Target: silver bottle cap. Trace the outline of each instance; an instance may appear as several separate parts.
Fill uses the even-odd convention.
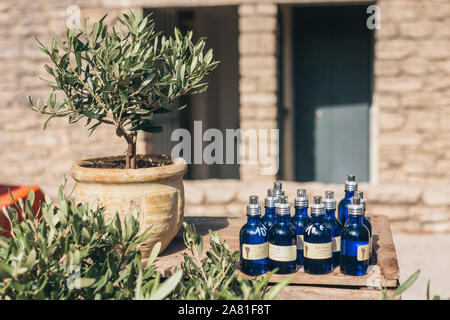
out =
[[[361,201],[361,198],[355,196],[351,198],[351,202],[348,207],[348,214],[351,215],[362,215],[363,205]]]
[[[348,177],[347,178],[345,184],[345,191],[353,191],[357,190],[358,186],[357,184],[355,175],[351,174],[346,176]]]
[[[332,191],[325,191],[325,193],[323,201],[326,210],[335,210],[336,208],[336,200],[334,197],[334,192]]]
[[[289,215],[290,213],[290,209],[288,201],[288,197],[284,195],[282,195],[278,197],[278,201],[275,206],[276,208],[276,214],[279,215]]]
[[[308,199],[306,195],[306,189],[297,189],[297,196],[295,199],[295,207],[300,208],[307,208],[308,206]]]
[[[364,211],[366,208],[366,200],[364,198],[364,193],[361,191],[355,191],[354,195],[355,197],[359,197],[361,200],[361,204],[363,205]]]
[[[247,215],[252,216],[256,216],[261,214],[261,207],[258,203],[258,196],[254,195],[253,195],[249,197],[249,203],[247,206]]]
[[[284,195],[284,191],[282,189],[282,183],[280,182],[274,182],[273,187],[273,189],[275,189],[277,193],[277,197],[281,195]]]
[[[277,204],[278,198],[276,194],[276,190],[274,189],[268,189],[267,192],[267,196],[265,199],[265,206],[271,208],[275,207],[276,202]]]
[[[322,201],[322,197],[320,196],[314,196],[313,198],[313,202],[310,206],[311,210],[311,215],[320,215],[325,214],[325,207]]]

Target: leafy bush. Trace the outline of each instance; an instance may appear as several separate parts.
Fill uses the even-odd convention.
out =
[[[194,225],[184,224],[185,231],[184,236],[184,241],[191,254],[183,253],[184,261],[181,267],[183,271],[183,276],[178,286],[171,295],[171,299],[198,299],[202,300],[223,299],[272,299],[290,282],[291,278],[289,277],[276,285],[268,292],[268,282],[270,278],[276,271],[276,269],[262,279],[255,278],[250,281],[240,276],[236,277],[236,270],[239,259],[239,251],[232,251],[226,242],[221,241],[217,233],[209,232],[211,250],[206,252],[206,259],[202,259],[203,247],[203,238],[198,236]]]
[[[248,280],[235,277],[236,264],[238,260],[238,252],[232,252],[227,244],[219,239],[217,234],[210,233],[212,250],[205,253],[210,260],[201,262],[199,258],[201,254],[203,245],[193,226],[185,225],[186,230],[184,237],[186,244],[193,254],[193,258],[185,254],[183,263],[166,281],[161,281],[161,276],[152,265],[160,249],[160,242],[155,246],[144,266],[141,262],[141,254],[138,246],[151,235],[148,231],[139,232],[138,213],[135,211],[121,223],[118,215],[106,222],[104,218],[104,208],[93,208],[93,204],[74,204],[65,193],[64,185],[59,188],[58,201],[58,208],[47,195],[35,216],[32,210],[35,195],[31,191],[25,201],[20,200],[15,204],[19,210],[12,208],[3,208],[3,212],[12,225],[9,238],[0,237],[0,299],[202,299],[246,299],[273,298],[287,282],[279,285],[267,294],[268,277],[264,280]],[[19,214],[24,220],[19,222]]]
[[[207,83],[202,81],[205,76],[217,66],[218,62],[213,60],[213,53],[211,49],[205,52],[205,39],[201,38],[194,44],[192,31],[182,34],[178,28],[174,28],[174,35],[168,37],[156,31],[154,21],[142,15],[141,10],[127,12],[117,19],[119,31],[104,24],[105,16],[88,29],[88,22],[86,18],[83,30],[67,29],[63,39],[55,34],[49,48],[39,41],[39,50],[50,57],[53,66],[45,65],[45,69],[52,77],[54,81],[48,81],[53,91],[46,101],[39,100],[35,103],[29,96],[30,109],[49,116],[48,120],[57,117],[68,117],[71,124],[85,118],[91,134],[101,123],[114,126],[116,135],[125,139],[128,145],[126,156],[126,168],[136,168],[136,144],[138,132],[143,131],[155,133],[164,129],[151,118],[154,113],[169,112],[175,110],[173,102],[182,95],[201,93],[207,89]],[[57,102],[56,92],[61,92],[65,97],[62,101]]]
[[[148,238],[149,232],[138,233],[139,226],[136,211],[121,224],[118,215],[110,221],[104,221],[104,208],[93,209],[89,204],[75,204],[64,195],[64,185],[59,188],[59,207],[55,207],[48,195],[39,208],[40,219],[36,218],[31,208],[34,201],[34,193],[30,192],[25,202],[20,199],[16,205],[20,212],[12,208],[3,209],[3,213],[10,221],[12,226],[10,239],[0,238],[0,298],[5,299],[106,299],[163,298],[174,288],[181,276],[180,270],[160,285],[158,274],[152,264],[153,260],[156,256],[159,246],[152,253],[145,269],[141,263],[141,254],[138,248],[141,243]],[[20,214],[24,219],[20,224],[18,220]]]

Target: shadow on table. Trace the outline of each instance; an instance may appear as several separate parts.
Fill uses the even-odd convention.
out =
[[[225,217],[184,217],[184,222],[195,225],[197,232],[199,236],[204,236],[208,234],[209,230],[214,232],[226,228],[229,224],[229,218]],[[181,227],[177,234],[164,252],[159,256],[163,256],[170,255],[176,253],[185,249],[186,247],[183,240],[183,234],[185,228]]]
[[[375,265],[377,264],[377,252],[379,247],[378,243],[379,239],[379,236],[374,234],[372,240],[372,264]]]

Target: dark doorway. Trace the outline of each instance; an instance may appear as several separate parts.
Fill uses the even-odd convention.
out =
[[[366,10],[367,6],[316,6],[314,7],[292,7],[292,23],[293,105],[294,121],[293,126],[294,168],[293,173],[295,181],[318,181],[326,183],[342,183],[348,173],[356,173],[358,181],[369,181],[369,115],[372,93],[374,34],[366,26],[367,15]]]
[[[170,142],[171,132],[178,128],[184,128],[190,131],[193,142],[194,138],[194,121],[202,121],[202,128],[203,132],[210,128],[217,128],[224,134],[224,142],[226,129],[239,129],[239,77],[238,60],[239,56],[238,49],[238,15],[236,6],[222,6],[220,7],[171,8],[145,9],[146,14],[152,12],[156,25],[156,29],[163,30],[167,34],[173,35],[173,29],[176,25],[184,32],[192,29],[194,33],[194,41],[201,37],[206,37],[206,47],[213,49],[214,59],[220,61],[219,65],[207,78],[208,84],[208,90],[202,94],[183,97],[179,104],[187,104],[188,108],[173,114],[160,114],[155,116],[156,120],[165,126],[165,132],[148,137],[148,152],[170,154],[173,146],[179,142]],[[223,178],[239,178],[239,166],[235,160],[235,164],[190,164],[185,178],[190,179]],[[234,152],[236,159],[238,150],[236,144]],[[203,144],[203,148],[211,142],[207,141]]]

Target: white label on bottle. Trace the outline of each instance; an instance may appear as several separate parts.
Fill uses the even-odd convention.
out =
[[[332,252],[340,252],[341,248],[341,236],[337,236],[339,237],[333,237],[332,240]]]
[[[297,235],[297,250],[303,250],[303,245],[304,247],[303,241],[304,235]]]
[[[369,240],[369,257],[372,256],[372,235]]]
[[[287,246],[280,246],[269,243],[269,257],[271,260],[285,262],[291,261],[295,261],[296,260],[297,252],[297,248],[295,245]]]
[[[360,261],[364,261],[369,259],[369,244],[365,244],[367,245],[362,245],[358,246],[357,251],[357,260]]]
[[[332,242],[324,243],[312,243],[304,242],[304,256],[305,258],[314,259],[328,259],[332,257]]]
[[[250,260],[256,260],[263,259],[268,257],[268,242],[266,242],[262,244],[242,244],[242,255],[243,259]]]

